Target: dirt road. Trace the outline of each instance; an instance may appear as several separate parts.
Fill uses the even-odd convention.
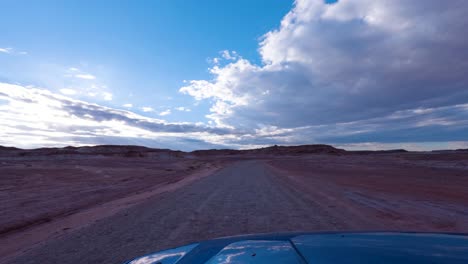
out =
[[[201,179],[176,191],[161,194],[146,202],[104,219],[90,226],[39,247],[16,259],[13,263],[119,263],[140,255],[192,242],[216,237],[250,233],[293,231],[376,230],[412,229],[396,219],[367,217],[375,205],[367,194],[333,187],[331,183],[318,181],[308,182],[307,186],[290,175],[287,176],[264,161],[255,160],[236,162],[210,176]],[[455,217],[459,220],[468,222],[468,209],[462,206],[455,211],[449,209],[450,217]],[[369,207],[368,211],[361,211],[360,207]],[[394,207],[392,212],[398,212],[399,205]],[[345,201],[339,200],[340,196],[349,198]]]

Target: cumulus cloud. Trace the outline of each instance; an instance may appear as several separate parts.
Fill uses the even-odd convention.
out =
[[[468,104],[463,104],[431,108],[419,108],[397,111],[382,117],[332,124],[312,125],[290,128],[283,128],[263,124],[252,130],[246,130],[207,126],[201,123],[172,123],[159,119],[145,117],[129,111],[119,110],[69,98],[43,89],[0,83],[0,121],[2,125],[0,132],[0,145],[11,145],[28,148],[32,147],[101,144],[136,144],[157,147],[179,148],[185,150],[220,147],[245,148],[259,147],[275,144],[286,144],[290,145],[316,142],[331,143],[355,149],[366,146],[393,148],[399,145],[422,149],[428,145],[424,142],[447,141],[446,135],[450,133],[451,142],[439,146],[449,146],[453,148],[460,148],[466,145],[466,132],[468,128]]]
[[[456,148],[466,146],[468,139],[468,55],[468,40],[465,36],[468,20],[464,17],[468,10],[468,2],[463,0],[442,1],[438,0],[341,0],[333,4],[327,4],[322,0],[296,0],[293,8],[282,20],[279,28],[266,33],[259,41],[260,64],[256,64],[233,51],[221,51],[213,61],[210,80],[186,80],[180,92],[194,98],[197,104],[203,101],[210,105],[208,126],[200,123],[172,123],[94,104],[75,100],[43,90],[4,84],[0,84],[0,145],[21,142],[30,146],[76,142],[81,144],[124,143],[149,145],[156,144],[190,144],[197,146],[245,148],[281,144],[327,143],[350,148],[390,148],[407,147],[411,149],[438,148],[445,146]],[[91,84],[96,77],[76,68],[70,68],[67,73],[75,82],[80,74],[83,83]],[[89,95],[104,97],[105,88],[86,90]],[[155,112],[152,107],[142,107],[142,112]],[[173,111],[189,111],[184,107],[174,107]],[[164,116],[172,113],[168,109],[158,114]],[[433,142],[446,142],[442,146]]]
[[[124,106],[122,107],[131,108],[133,107],[133,104],[129,103],[127,103],[122,105]]]
[[[209,80],[190,80],[179,91],[198,100],[208,100],[211,104],[209,117],[217,126],[243,129],[251,135],[269,128],[294,130],[297,136],[281,137],[282,142],[300,137],[306,142],[322,139],[331,141],[346,138],[342,134],[333,135],[323,129],[357,135],[373,135],[380,140],[395,138],[385,132],[397,121],[399,129],[408,129],[409,136],[407,140],[418,140],[419,133],[432,131],[428,127],[439,131],[441,140],[449,140],[466,127],[462,119],[466,117],[466,111],[457,106],[468,102],[468,63],[468,38],[464,37],[468,21],[465,16],[468,11],[468,2],[461,0],[448,1],[428,0],[405,1],[341,0],[331,5],[322,0],[297,0],[293,8],[283,19],[279,28],[266,33],[259,42],[259,49],[262,65],[257,65],[248,60],[236,55],[233,61],[223,66],[216,65],[209,70],[213,77]],[[398,119],[388,119],[392,114],[405,112],[415,108],[412,123],[405,123]],[[437,109],[445,116],[430,119],[417,114],[418,109]],[[222,58],[232,59],[231,53],[222,51]],[[459,132],[451,133],[449,127]],[[357,136],[347,138],[357,140]],[[269,143],[274,140],[262,140]]]

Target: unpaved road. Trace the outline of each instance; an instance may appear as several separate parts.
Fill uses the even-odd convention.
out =
[[[236,162],[210,176],[201,179],[176,191],[161,194],[143,203],[56,240],[48,242],[16,259],[13,263],[120,263],[140,255],[200,240],[223,236],[251,233],[293,231],[358,230],[404,230],[412,227],[404,226],[403,215],[399,219],[375,218],[370,216],[376,201],[382,201],[383,198],[374,199],[367,194],[345,189],[338,189],[331,183],[316,181],[308,182],[306,186],[299,180],[271,167],[267,161],[254,160]],[[461,221],[468,220],[468,211],[466,207],[457,207],[457,211],[447,210],[451,215]],[[399,205],[391,209],[398,214]],[[409,206],[419,206],[413,200]],[[362,211],[363,207],[370,207]]]

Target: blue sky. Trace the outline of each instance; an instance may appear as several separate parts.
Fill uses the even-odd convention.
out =
[[[149,107],[162,111],[172,107],[184,106],[194,111],[168,115],[167,120],[199,121],[208,110],[208,106],[193,107],[194,100],[188,96],[180,96],[178,90],[186,79],[201,79],[208,78],[209,58],[218,56],[219,52],[227,49],[242,52],[243,56],[253,61],[258,61],[258,39],[267,31],[278,26],[281,19],[291,8],[293,2],[284,0],[238,1],[193,1],[167,0],[165,1],[121,1],[117,3],[106,1],[7,1],[2,4],[2,15],[0,19],[0,29],[3,47],[10,47],[27,52],[28,56],[0,56],[0,78],[5,81],[36,85],[58,90],[65,86],[90,85],[106,85],[114,96],[112,102],[100,102],[106,105],[119,107],[127,103],[142,107]],[[84,84],[72,83],[61,75],[69,68],[77,68],[96,77],[95,83],[90,81]]]
[[[162,0],[153,1],[3,1],[0,18],[0,97],[1,145],[26,147],[102,144],[135,144],[188,150],[215,147],[246,148],[278,144],[328,143],[347,148],[389,148],[404,147],[412,149],[457,148],[467,147],[468,115],[467,40],[462,37],[467,24],[464,14],[468,7],[465,1],[396,1],[346,0],[325,2],[321,0],[196,1]]]

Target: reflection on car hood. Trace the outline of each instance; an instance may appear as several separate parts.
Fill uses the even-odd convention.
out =
[[[300,233],[253,235],[223,238],[211,240],[163,251],[137,258],[127,263],[132,264],[207,264],[230,263],[312,263],[316,264],[357,263],[454,263],[468,264],[468,235],[462,234],[405,233],[393,233],[383,232],[379,233]]]
[[[144,256],[129,262],[129,263],[134,264],[158,264],[156,263],[163,264],[161,263],[168,264],[176,263],[195,247],[199,244],[190,244],[190,245],[179,247],[180,248],[171,249],[155,253]]]

